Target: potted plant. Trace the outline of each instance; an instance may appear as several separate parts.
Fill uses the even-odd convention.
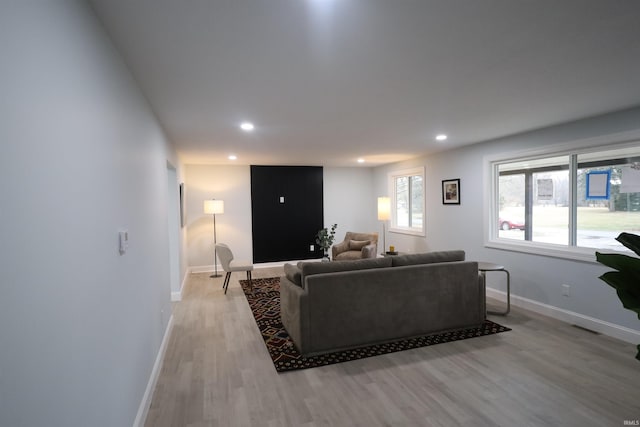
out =
[[[323,261],[330,261],[328,253],[329,249],[333,243],[335,238],[335,231],[337,227],[337,224],[333,224],[330,230],[326,228],[319,230],[316,236],[316,243],[322,248],[323,252]]]
[[[640,320],[640,258],[622,254],[604,254],[596,251],[596,258],[598,262],[616,270],[607,272],[599,277],[616,290],[618,296],[624,308],[634,311]],[[640,256],[640,236],[629,233],[622,233],[615,239]],[[636,359],[640,360],[640,343],[637,347],[638,351],[636,355]]]

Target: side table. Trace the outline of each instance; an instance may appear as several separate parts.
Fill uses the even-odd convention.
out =
[[[493,311],[487,311],[488,314],[503,315],[507,315],[510,311],[510,273],[506,270],[504,266],[492,263],[486,262],[478,262],[478,269],[485,278],[485,284],[486,282],[486,272],[504,272],[507,277],[507,294],[506,311],[499,312]]]
[[[383,257],[391,257],[395,256],[404,255],[407,253],[405,252],[396,252],[394,253],[384,252],[380,254]]]

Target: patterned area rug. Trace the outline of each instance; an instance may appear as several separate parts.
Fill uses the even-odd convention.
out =
[[[480,327],[460,330],[396,341],[388,343],[368,346],[350,350],[309,357],[303,357],[297,350],[281,322],[280,311],[279,277],[252,280],[253,292],[248,280],[240,280],[241,285],[275,367],[278,372],[310,368],[327,365],[426,346],[494,334],[512,330],[488,320]]]

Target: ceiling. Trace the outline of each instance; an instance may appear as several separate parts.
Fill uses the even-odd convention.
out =
[[[640,105],[640,0],[155,0],[89,0],[98,17],[134,75],[167,134],[186,164],[236,164],[357,166],[356,159],[365,159],[361,166],[373,166]],[[248,134],[237,127],[244,119],[255,123],[255,130]],[[434,140],[439,132],[449,135],[444,143]],[[228,159],[230,153],[239,157],[234,162]]]

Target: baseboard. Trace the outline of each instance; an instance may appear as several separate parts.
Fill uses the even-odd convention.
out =
[[[177,302],[182,300],[183,291],[184,291],[186,283],[188,277],[191,272],[191,268],[187,268],[180,287],[180,290],[176,292],[172,292],[171,295],[171,301],[173,302]]]
[[[628,343],[637,344],[640,340],[640,331],[635,330],[618,325],[595,318],[578,313],[563,309],[536,301],[511,294],[511,304],[567,323],[572,324],[619,339]],[[486,292],[487,296],[498,299],[502,301],[506,301],[506,292],[497,290],[490,288],[486,288]]]
[[[148,383],[132,427],[143,427],[145,423],[148,413],[156,384],[161,371],[162,365],[173,326],[174,317],[171,315],[164,334]]]
[[[192,273],[213,273],[215,269],[214,270],[214,265],[205,265],[203,266],[194,266],[189,268],[191,274]],[[222,270],[221,266],[218,266],[217,270],[218,270],[219,274]]]
[[[254,264],[254,268],[258,269],[263,268],[283,267],[286,264],[296,264],[299,262],[321,262],[321,259],[306,259],[302,260],[297,260],[283,261],[269,262]]]
[[[274,262],[258,263],[254,264],[254,269],[266,268],[279,267],[283,267],[287,263],[292,264],[296,264],[301,261],[308,262],[320,262],[322,259],[307,259],[303,260],[279,261]],[[189,268],[190,273],[214,273],[214,265],[205,265],[203,266],[194,266]],[[221,266],[217,266],[218,274],[225,274]]]

